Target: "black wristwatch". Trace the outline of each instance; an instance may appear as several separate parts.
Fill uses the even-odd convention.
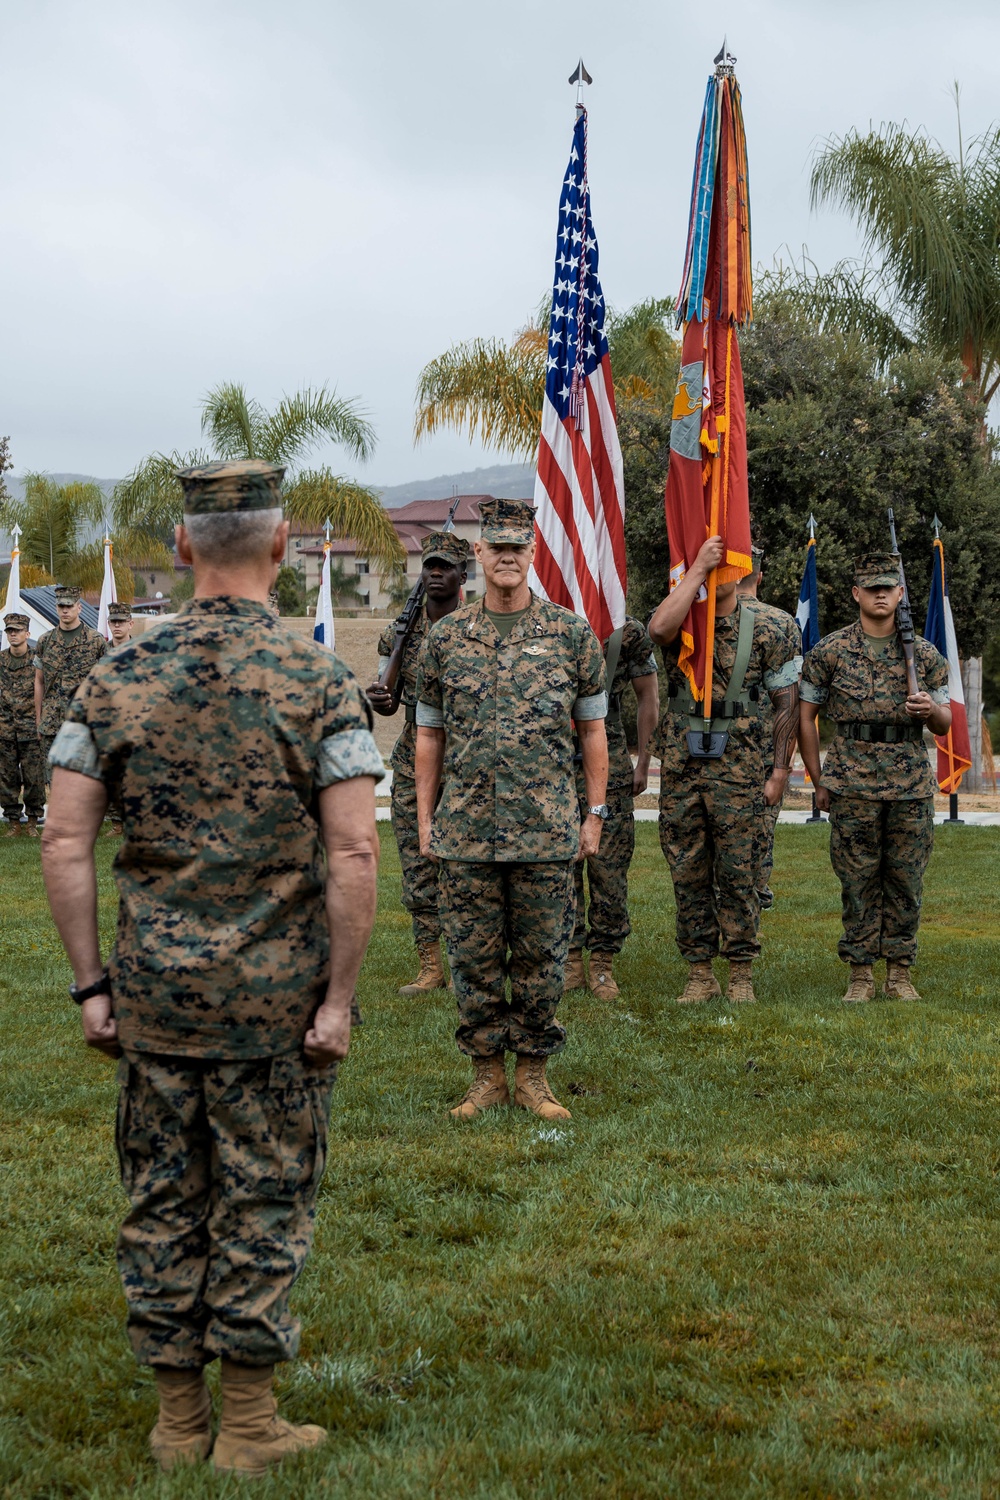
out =
[[[88,986],[80,988],[74,983],[69,985],[69,993],[71,998],[77,1005],[81,1005],[87,1000],[101,994],[111,995],[111,986],[108,969],[105,969],[98,981]]]

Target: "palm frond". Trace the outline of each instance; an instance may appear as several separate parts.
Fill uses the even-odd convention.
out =
[[[85,525],[92,525],[103,520],[107,506],[106,497],[97,485],[75,482],[60,486],[48,476],[36,473],[25,475],[24,497],[21,502],[8,501],[0,512],[5,526],[20,525],[22,534],[18,543],[23,559],[61,581],[74,583],[74,561],[80,551],[80,535]]]
[[[183,519],[183,491],[175,475],[178,469],[199,465],[210,461],[210,456],[202,450],[186,453],[154,454],[145,459],[113,490],[111,511],[116,534],[124,534],[134,530],[162,537]]]
[[[261,441],[267,425],[267,413],[257,402],[247,398],[245,387],[236,383],[223,383],[209,391],[202,400],[201,431],[209,437],[214,451],[220,459],[250,459],[267,458],[261,450]]]
[[[335,536],[356,539],[359,554],[380,568],[388,569],[401,560],[405,562],[405,555],[388,513],[374,492],[334,474],[328,468],[301,472],[285,490],[284,505],[287,518],[322,528],[328,518]]]
[[[892,288],[885,288],[882,276],[873,267],[845,260],[838,263],[828,272],[822,272],[804,255],[802,261],[757,272],[754,281],[756,316],[758,320],[802,321],[825,332],[836,332],[849,341],[861,341],[873,352],[879,365],[884,368],[896,357],[912,347],[913,339],[897,318],[882,305],[891,296]]]
[[[642,383],[650,393],[648,398],[663,408],[673,402],[680,356],[680,346],[670,326],[674,309],[673,299],[650,298],[623,311],[609,309],[606,325],[612,371],[616,384],[633,378]]]
[[[527,329],[511,347],[498,340],[474,340],[455,346],[423,368],[418,380],[415,442],[446,428],[466,433],[470,441],[481,440],[486,446],[519,457],[533,457],[538,445],[545,381],[545,342],[527,338]]]
[[[262,423],[259,434],[259,456],[273,463],[289,464],[303,457],[320,442],[331,441],[346,448],[353,458],[363,462],[372,456],[376,442],[374,428],[355,398],[341,398],[324,387],[318,390],[307,389],[292,396],[284,396],[275,411]]]

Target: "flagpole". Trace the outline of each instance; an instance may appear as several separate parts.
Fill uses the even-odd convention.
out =
[[[812,810],[805,822],[809,823],[824,822],[823,815],[818,809],[815,789],[812,795]],[[811,511],[808,519],[809,533],[808,548],[814,550],[816,546],[815,532],[816,528],[816,521],[814,515]]]
[[[956,773],[953,729],[950,725],[947,734],[947,752],[949,767],[949,815],[943,822],[953,826],[964,825],[964,820],[958,816],[959,808],[958,792],[955,788]],[[942,600],[945,595],[945,573],[943,544],[940,539],[940,521],[936,514],[933,519],[934,531],[934,545],[941,576],[941,586]]]

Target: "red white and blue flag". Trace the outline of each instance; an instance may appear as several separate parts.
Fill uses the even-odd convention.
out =
[[[623,474],[608,344],[604,331],[605,305],[598,275],[598,246],[592,223],[587,170],[587,114],[582,105],[578,106],[572,148],[560,202],[546,378],[535,490],[536,552],[530,581],[534,592],[586,618],[602,643],[624,624],[626,589]]]
[[[335,631],[331,587],[331,546],[328,527],[323,552],[323,561],[314,622],[314,640],[333,651],[335,647]]]
[[[933,563],[928,608],[924,634],[947,661],[949,675],[948,686],[953,723],[946,735],[934,737],[937,748],[937,781],[942,792],[957,793],[963,773],[973,765],[957,642],[948,591],[943,544],[936,536],[933,545]]]

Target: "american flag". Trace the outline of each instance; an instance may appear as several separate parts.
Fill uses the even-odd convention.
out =
[[[537,548],[530,582],[536,593],[587,618],[601,642],[624,624],[626,585],[623,476],[608,344],[604,332],[605,305],[598,276],[598,247],[593,228],[587,174],[587,110],[578,106],[572,149],[561,195],[545,389],[535,491]]]

